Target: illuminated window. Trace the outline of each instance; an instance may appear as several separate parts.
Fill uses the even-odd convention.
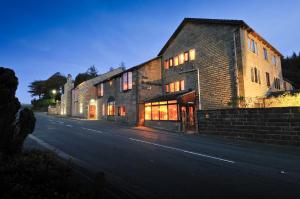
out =
[[[98,85],[97,88],[97,95],[98,97],[102,97],[104,94],[104,84],[102,83]]]
[[[185,85],[184,80],[181,80],[180,83],[180,90],[184,90],[185,89]]]
[[[171,120],[178,120],[177,111],[177,104],[170,104],[172,105],[168,105],[168,119]]]
[[[118,116],[125,116],[126,114],[125,106],[123,105],[124,106],[119,106],[118,109]]]
[[[174,56],[174,66],[177,66],[179,63],[179,59],[177,55],[175,58]]]
[[[179,56],[179,64],[183,64],[184,62],[184,53],[181,53]]]
[[[195,60],[195,55],[196,57],[195,50],[196,49],[193,49],[189,50],[189,60]]]
[[[180,83],[181,82],[177,81],[175,83],[175,92],[180,91]]]
[[[102,114],[104,117],[106,112],[105,111],[105,104],[102,104]]]
[[[111,86],[112,86],[113,81],[111,79],[109,82],[110,87]]]
[[[185,62],[189,61],[189,52],[185,52],[184,55],[184,60]]]
[[[185,85],[184,80],[180,80],[182,81],[178,81],[170,83],[171,84],[166,84],[166,92],[174,92],[181,91],[185,89]]]
[[[152,120],[159,120],[159,106],[152,106],[152,112],[151,117],[152,115]]]
[[[172,67],[173,65],[173,58],[170,58],[169,61],[169,67]]]
[[[151,120],[151,105],[149,106],[145,106],[145,120]]]
[[[83,103],[80,103],[79,106],[79,112],[82,113],[83,113]]]
[[[159,119],[162,120],[168,120],[168,110],[167,105],[160,105],[159,108]]]
[[[145,120],[178,120],[177,101],[178,100],[174,100],[170,101],[165,101],[149,103],[145,104]]]
[[[169,67],[169,62],[170,61],[166,60],[165,59],[164,64],[165,69],[168,69]]]
[[[132,88],[132,72],[126,72],[128,73],[123,73],[121,80],[120,78],[121,82],[120,85],[122,89],[121,91],[125,91],[133,89]]]
[[[169,85],[167,83],[166,87],[166,91],[168,94],[169,90]]]
[[[175,90],[175,89],[174,85],[175,87],[174,83],[170,83],[169,86],[169,92],[174,92]]]
[[[110,116],[114,116],[115,114],[115,101],[110,101],[112,102],[108,102],[107,105],[107,115]]]

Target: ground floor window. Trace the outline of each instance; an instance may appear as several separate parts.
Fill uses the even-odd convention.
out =
[[[107,103],[107,115],[110,116],[114,116],[115,114],[115,101],[111,101]]]
[[[119,106],[118,109],[118,116],[125,116],[126,114],[125,106],[123,105],[121,106]]]
[[[166,101],[147,103],[145,105],[145,120],[171,120],[175,121],[178,120],[178,105],[176,100],[171,100],[173,101]]]

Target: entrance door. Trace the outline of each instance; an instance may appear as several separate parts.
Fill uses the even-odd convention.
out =
[[[94,105],[89,105],[89,119],[96,119],[96,106]]]
[[[194,132],[196,130],[195,121],[194,110],[194,106],[188,105],[186,106],[182,106],[181,109],[182,125],[184,133],[185,132]]]

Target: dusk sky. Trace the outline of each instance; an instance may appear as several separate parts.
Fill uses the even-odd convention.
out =
[[[184,17],[205,18],[242,19],[267,40],[284,55],[291,55],[292,51],[300,52],[300,0],[272,1],[260,1],[256,0],[246,1],[200,1],[178,1],[172,0],[157,1],[153,0],[127,1],[68,1],[42,0],[38,1],[22,0],[18,1],[10,0],[5,1],[0,0],[0,66],[11,68],[15,71],[19,79],[19,84],[17,95],[22,103],[30,103],[31,97],[27,91],[29,83],[35,80],[45,79],[56,72],[66,74],[70,73],[74,77],[80,72],[85,72],[89,66],[95,65],[100,73],[106,72],[110,67],[116,67],[123,61],[126,67],[134,66],[156,56],[165,43],[180,23]]]

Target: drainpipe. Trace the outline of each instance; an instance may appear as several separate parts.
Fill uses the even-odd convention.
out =
[[[237,57],[237,52],[236,41],[235,36],[236,38],[236,34],[237,33],[233,32],[233,36],[234,48],[234,78],[236,90],[236,93],[237,97],[236,95],[237,99],[240,95],[239,90],[239,81],[238,83],[239,77],[238,72]],[[240,102],[238,102],[237,106],[240,107]]]
[[[197,70],[197,77],[198,91],[198,110],[201,110],[202,108],[200,96],[200,71],[198,67]]]

